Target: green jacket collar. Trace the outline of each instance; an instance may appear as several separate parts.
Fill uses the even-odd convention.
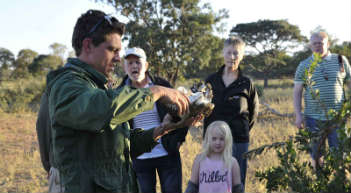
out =
[[[107,77],[101,73],[96,70],[88,64],[82,61],[77,58],[68,58],[67,62],[70,64],[74,65],[72,66],[77,66],[85,71],[96,81],[104,85],[105,84],[108,82]]]

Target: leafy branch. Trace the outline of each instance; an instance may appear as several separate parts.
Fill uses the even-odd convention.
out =
[[[295,136],[290,136],[288,140],[284,142],[276,142],[269,145],[264,145],[255,149],[251,150],[243,156],[250,159],[272,149],[276,150],[280,165],[269,168],[263,171],[257,171],[256,174],[260,181],[265,181],[267,192],[277,191],[310,192],[351,192],[351,128],[347,126],[347,122],[351,115],[351,108],[350,97],[345,100],[340,110],[329,110],[328,112],[326,107],[320,99],[318,90],[313,88],[314,83],[312,79],[313,73],[321,60],[320,55],[314,54],[313,60],[309,69],[305,70],[305,76],[304,80],[305,86],[309,89],[314,100],[317,100],[324,110],[328,120],[324,124],[319,125],[320,131],[312,133],[306,128],[299,130]],[[307,153],[311,151],[313,142],[317,142],[318,146],[315,160],[319,159],[320,155],[324,155],[324,160],[323,165],[317,164],[315,170],[308,161],[302,161],[301,157],[302,153]],[[339,142],[337,149],[327,150],[324,148],[327,137],[336,127],[341,128],[337,131]]]

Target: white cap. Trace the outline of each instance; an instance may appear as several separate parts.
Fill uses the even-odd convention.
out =
[[[132,47],[134,48],[130,48],[126,50],[124,58],[128,57],[130,55],[134,55],[146,61],[146,55],[144,51],[144,50],[138,47]]]

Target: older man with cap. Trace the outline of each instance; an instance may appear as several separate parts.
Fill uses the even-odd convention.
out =
[[[185,141],[185,137],[188,131],[188,127],[187,128],[179,129],[167,134],[159,139],[159,144],[154,147],[151,152],[145,153],[133,159],[133,167],[137,175],[137,179],[139,183],[142,192],[152,193],[156,193],[156,170],[160,179],[161,189],[163,193],[178,193],[182,192],[181,188],[182,184],[182,177],[181,162],[179,150],[181,143]],[[123,67],[127,75],[125,77],[120,86],[129,85],[136,88],[147,88],[156,85],[171,87],[169,82],[159,77],[152,77],[148,71],[149,64],[146,59],[146,55],[143,49],[136,47],[126,50]],[[163,104],[156,102],[151,110],[141,113],[129,121],[132,129],[141,128],[147,130],[159,126],[167,113],[166,108]]]

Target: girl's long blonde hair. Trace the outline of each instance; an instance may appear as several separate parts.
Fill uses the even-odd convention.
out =
[[[225,144],[224,149],[222,153],[222,158],[224,162],[225,167],[229,169],[232,167],[232,151],[233,141],[231,131],[229,126],[226,122],[222,121],[213,121],[207,128],[202,146],[202,150],[200,155],[200,159],[202,160],[209,156],[211,153],[210,143],[212,139],[212,130],[216,129],[220,131],[223,135],[225,139]]]

